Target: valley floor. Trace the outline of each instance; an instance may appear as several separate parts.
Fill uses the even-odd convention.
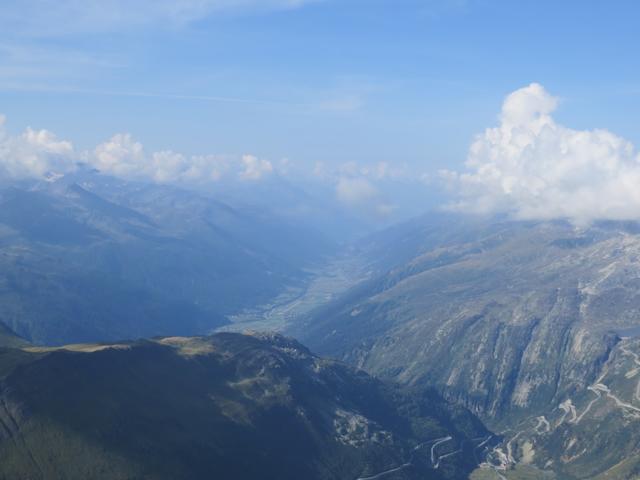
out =
[[[346,252],[329,259],[326,263],[308,271],[309,275],[304,282],[290,286],[278,296],[269,302],[255,308],[247,309],[240,313],[228,317],[230,323],[218,328],[216,331],[239,332],[250,330],[261,331],[275,331],[282,332],[300,318],[322,305],[328,303],[350,288],[369,278],[370,273],[361,257]]]

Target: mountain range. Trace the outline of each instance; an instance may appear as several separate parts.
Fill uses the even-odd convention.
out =
[[[0,321],[34,343],[49,344],[113,340],[161,335],[192,335],[210,331],[226,322],[226,316],[277,295],[287,285],[302,281],[306,275],[305,269],[335,248],[335,243],[310,227],[278,216],[263,208],[246,206],[234,208],[208,195],[167,186],[124,182],[90,171],[83,171],[49,182],[12,182],[0,187]]]
[[[360,478],[567,479],[634,479],[640,473],[640,289],[640,226],[634,222],[598,222],[582,226],[563,221],[521,221],[433,212],[346,244],[324,219],[306,215],[317,202],[296,188],[282,188],[283,201],[274,207],[243,202],[241,192],[210,192],[119,180],[86,169],[63,178],[0,184],[0,386],[4,403],[2,458],[12,459],[1,472],[6,478],[198,478],[212,469],[237,478],[256,478],[258,470],[277,478]],[[280,331],[287,335],[211,333],[222,330],[243,331],[247,328]],[[284,207],[298,200],[312,206],[297,212]]]

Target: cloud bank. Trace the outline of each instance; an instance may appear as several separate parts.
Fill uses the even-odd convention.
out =
[[[91,151],[78,152],[70,141],[60,140],[52,133],[46,130],[36,130],[28,128],[20,135],[10,135],[5,128],[5,118],[0,115],[0,177],[7,179],[33,179],[54,178],[74,172],[82,164],[89,165],[104,174],[127,180],[146,181],[164,184],[178,184],[188,186],[208,185],[224,178],[248,182],[257,181],[267,177],[276,171],[271,162],[252,155],[245,155],[238,157],[226,155],[195,155],[189,156],[169,150],[147,153],[141,143],[137,141],[129,134],[117,134]]]
[[[97,146],[94,151],[83,155],[84,161],[103,173],[128,180],[150,181],[156,183],[171,183],[191,185],[206,184],[219,181],[226,175],[244,180],[257,180],[272,171],[271,162],[249,155],[238,158],[221,155],[199,155],[189,156],[169,150],[147,154],[142,144],[136,141],[128,134],[116,134],[108,141]],[[257,163],[261,168],[252,165]]]
[[[213,154],[188,156],[169,150],[154,152],[146,155],[143,145],[135,140],[128,134],[116,134],[108,141],[97,146],[94,151],[83,155],[84,161],[102,173],[129,180],[149,181],[162,184],[205,185],[219,181],[224,177],[248,182],[260,180],[275,172],[271,161],[247,154],[240,157]]]
[[[374,221],[387,221],[398,213],[398,206],[388,200],[394,193],[395,185],[402,185],[403,191],[410,176],[405,166],[395,167],[385,162],[362,164],[351,162],[330,166],[321,162],[307,169],[286,158],[274,162],[251,154],[237,155],[187,155],[170,150],[148,152],[140,142],[127,133],[117,134],[89,150],[78,151],[70,141],[60,139],[50,131],[28,128],[20,134],[12,135],[5,128],[5,118],[0,115],[0,182],[5,183],[17,180],[44,180],[53,181],[89,166],[102,174],[129,181],[180,186],[187,189],[225,191],[227,186],[258,188],[259,182],[281,179],[302,185],[314,185],[334,198],[323,198],[329,204],[336,200],[343,209]]]
[[[228,191],[228,187],[257,187],[259,182],[270,182],[267,188],[280,188],[281,181],[327,195],[324,200],[330,203],[337,201],[342,208],[375,221],[386,221],[399,216],[422,213],[424,186],[420,179],[407,165],[381,161],[369,163],[347,162],[339,164],[316,163],[315,167],[283,158],[274,162],[252,154],[234,155],[218,154],[188,155],[170,150],[149,151],[129,133],[119,133],[89,150],[77,150],[71,141],[60,139],[50,131],[28,128],[18,134],[11,134],[5,128],[5,119],[0,114],[0,183],[6,184],[16,180],[44,180],[53,181],[87,167],[97,170],[102,174],[129,181],[176,185],[186,189]]]
[[[459,199],[452,207],[458,210],[486,214],[501,212],[510,214],[519,219],[568,219],[577,224],[587,224],[596,220],[640,220],[640,157],[631,143],[607,130],[598,129],[589,131],[575,130],[556,123],[552,115],[558,104],[558,99],[549,94],[541,85],[534,83],[510,94],[503,103],[499,126],[487,129],[472,142],[466,163],[467,172],[461,173],[442,171],[442,175],[457,191]]]
[[[186,188],[206,189],[213,187],[218,182],[238,182],[249,185],[276,177],[285,178],[290,181],[304,183],[310,181],[333,190],[335,197],[345,208],[375,219],[388,219],[398,208],[388,200],[394,184],[406,185],[412,178],[405,165],[393,166],[386,162],[367,164],[351,162],[330,166],[320,162],[313,168],[299,168],[297,164],[286,158],[274,162],[251,154],[237,155],[208,154],[204,155],[187,155],[170,150],[147,152],[142,144],[127,133],[117,134],[90,150],[78,151],[70,141],[60,139],[48,130],[35,130],[29,127],[22,134],[12,135],[5,128],[5,118],[0,115],[0,180],[6,181],[32,179],[39,180],[54,180],[78,170],[83,166],[91,167],[103,174],[125,180],[177,185]]]

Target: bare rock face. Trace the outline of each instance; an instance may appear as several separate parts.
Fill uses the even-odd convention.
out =
[[[523,422],[541,432],[552,419],[569,407],[570,413],[583,394],[588,405],[598,391],[604,403],[616,403],[596,381],[624,345],[620,337],[640,335],[640,237],[636,224],[602,224],[580,229],[561,222],[520,223],[514,222],[485,223],[455,219],[445,224],[427,219],[374,238],[362,246],[362,255],[379,274],[324,308],[293,329],[314,350],[346,360],[372,373],[411,386],[433,386],[447,398],[466,406],[509,440],[510,432]],[[595,465],[588,475],[599,473],[640,452],[636,447],[602,457],[602,434],[586,440],[586,445],[566,433],[565,443],[554,440],[545,448],[532,438],[526,443],[512,443],[510,454],[504,444],[499,465],[514,465],[517,461],[544,467],[550,460],[559,471],[572,471],[570,465],[582,458],[591,458]],[[615,417],[604,428],[625,438],[629,423],[636,420],[628,408],[624,416],[614,408]],[[395,258],[389,253],[392,245],[410,245]],[[557,447],[561,457],[547,458],[540,451]],[[640,409],[640,399],[629,398],[626,402]],[[588,424],[587,417],[598,410],[590,410],[579,425]],[[576,427],[565,421],[561,429]],[[546,431],[543,438],[556,438]],[[576,457],[579,446],[585,451]]]
[[[535,465],[541,469],[549,469],[572,478],[611,478],[616,479],[637,478],[640,467],[638,460],[638,450],[640,439],[640,340],[623,337],[611,351],[606,362],[599,368],[597,377],[583,389],[577,389],[564,395],[561,402],[549,405],[544,415],[526,418],[507,432],[501,445],[488,454],[489,463],[502,469],[512,468],[520,464]]]

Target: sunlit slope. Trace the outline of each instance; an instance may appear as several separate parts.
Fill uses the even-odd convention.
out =
[[[318,311],[292,331],[321,353],[336,356],[375,374],[414,386],[434,386],[446,397],[462,403],[511,440],[522,430],[540,430],[535,442],[526,445],[524,432],[509,445],[508,440],[494,456],[496,464],[506,468],[523,461],[585,478],[601,473],[640,451],[633,432],[638,426],[640,401],[624,389],[631,389],[636,372],[631,362],[640,352],[635,343],[621,338],[640,334],[640,236],[637,224],[608,223],[579,228],[562,222],[486,222],[453,220],[447,224],[424,220],[378,235],[362,248],[372,267],[384,272]],[[615,380],[605,380],[613,371],[604,367],[623,357],[628,364]],[[574,406],[577,416],[595,401],[583,420],[572,422]],[[538,426],[541,416],[551,425],[546,433],[546,422]],[[629,375],[628,386],[616,383]],[[570,413],[560,423],[560,418],[567,407]],[[393,250],[389,245],[406,246]]]

